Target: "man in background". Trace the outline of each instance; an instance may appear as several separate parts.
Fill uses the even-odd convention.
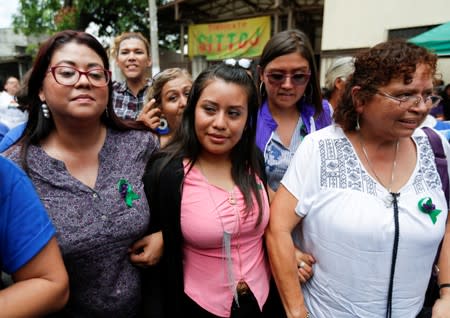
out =
[[[18,78],[17,78],[13,76],[9,76],[6,81],[4,87],[4,91],[0,93],[0,109],[9,108],[7,107],[12,106],[17,107],[18,105],[16,98],[17,92],[18,92],[20,88],[20,84]]]
[[[0,93],[0,124],[4,125],[9,129],[10,129],[22,123],[27,121],[28,117],[27,113],[18,108],[19,105],[17,101],[17,94],[20,88],[20,84],[19,79],[13,76],[9,76],[6,80],[4,87],[4,91]]]

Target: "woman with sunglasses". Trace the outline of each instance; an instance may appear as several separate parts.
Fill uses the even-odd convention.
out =
[[[267,43],[260,58],[258,67],[262,104],[258,113],[256,142],[264,155],[269,197],[271,202],[283,176],[295,152],[302,140],[307,134],[331,124],[330,109],[326,101],[322,101],[321,94],[314,58],[314,53],[307,37],[303,32],[294,29],[281,32],[273,36]],[[312,276],[314,259],[311,255],[295,250],[296,258],[299,265],[298,270],[299,279],[303,284]]]
[[[101,44],[92,36],[84,32],[64,31],[54,35],[42,44],[35,60],[28,84],[29,120],[21,138],[6,154],[25,169],[30,177],[56,228],[56,235],[69,276],[70,284],[70,297],[67,305],[58,316],[65,317],[136,317],[140,309],[141,295],[141,273],[137,266],[146,263],[151,251],[146,246],[133,244],[145,235],[149,226],[150,214],[141,179],[148,159],[158,146],[158,139],[142,124],[135,121],[124,122],[115,115],[111,101],[112,88],[107,54]]]
[[[307,37],[303,32],[294,29],[281,32],[273,36],[264,47],[258,66],[262,104],[258,115],[256,144],[264,152],[266,171],[268,178],[269,196],[272,201],[274,195],[295,151],[305,136],[311,132],[323,128],[331,123],[329,106],[322,101],[320,87],[314,59],[314,53]]]
[[[443,241],[438,260],[438,282],[440,286],[440,298],[434,304],[432,318],[450,318],[450,224],[447,220],[448,200],[444,191],[449,185],[439,167],[448,173],[448,164],[445,168],[435,159],[431,139],[441,145],[448,159],[450,155],[450,144],[436,132],[430,140],[420,126],[430,110],[439,103],[440,97],[433,95],[433,79],[436,73],[436,56],[425,49],[404,41],[389,41],[377,45],[356,55],[353,75],[349,77],[347,85],[334,114],[335,124],[307,136],[296,152],[271,205],[271,214],[266,239],[272,270],[288,317],[312,317],[317,318],[340,317],[385,317],[407,318],[416,317],[421,311],[439,244]],[[292,256],[295,245],[315,256],[314,275],[307,284],[301,285],[296,282],[297,264]]]

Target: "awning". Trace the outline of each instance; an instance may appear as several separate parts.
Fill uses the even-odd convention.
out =
[[[450,21],[427,31],[412,38],[409,41],[418,45],[426,48],[440,56],[450,55]]]

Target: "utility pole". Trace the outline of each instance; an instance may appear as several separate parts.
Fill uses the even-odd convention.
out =
[[[156,0],[148,0],[149,4],[149,8],[150,30],[150,41],[151,47],[152,69],[152,76],[153,76],[160,72],[159,53],[158,26],[157,11]]]

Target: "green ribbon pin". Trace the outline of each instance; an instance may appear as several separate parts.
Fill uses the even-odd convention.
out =
[[[430,197],[426,197],[421,199],[420,199],[418,203],[418,207],[420,211],[429,215],[433,223],[434,224],[435,224],[437,220],[437,216],[441,213],[441,210],[435,208],[437,207],[432,203],[432,199]]]
[[[120,179],[117,185],[118,185],[118,190],[122,198],[125,202],[128,208],[132,207],[133,200],[136,200],[140,198],[140,196],[132,190],[132,187],[130,183],[125,179]]]

